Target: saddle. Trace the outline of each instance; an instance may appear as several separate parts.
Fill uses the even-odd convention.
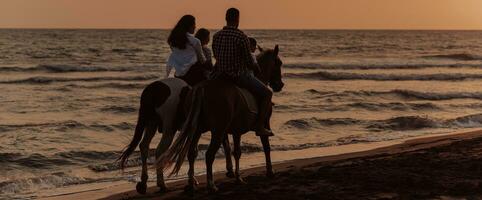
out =
[[[236,86],[236,88],[240,93],[243,98],[243,99],[248,107],[249,112],[250,112],[257,115],[258,113],[258,108],[257,101],[253,94],[252,94],[247,90],[243,88]]]

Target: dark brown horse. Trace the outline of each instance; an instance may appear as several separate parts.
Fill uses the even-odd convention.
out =
[[[172,174],[178,173],[187,153],[189,162],[189,182],[186,189],[193,190],[197,181],[194,176],[194,164],[197,153],[198,142],[201,134],[207,131],[211,131],[211,141],[206,154],[207,178],[207,183],[208,191],[213,192],[218,191],[213,181],[212,165],[214,161],[216,153],[228,134],[232,134],[234,143],[235,175],[238,183],[245,183],[240,176],[239,162],[241,154],[240,142],[242,134],[252,130],[254,123],[256,119],[256,115],[250,112],[247,104],[239,90],[231,82],[224,80],[210,80],[196,86],[188,96],[187,106],[190,107],[188,117],[180,134],[171,147],[158,161],[161,168],[164,169],[175,163]],[[281,91],[284,85],[281,74],[281,67],[282,63],[278,55],[279,49],[277,45],[273,50],[267,50],[262,52],[258,58],[258,62],[261,68],[261,72],[256,75],[262,82],[270,86],[275,93]],[[269,137],[260,137],[266,157],[266,167],[268,177],[273,175],[271,163],[269,141]]]

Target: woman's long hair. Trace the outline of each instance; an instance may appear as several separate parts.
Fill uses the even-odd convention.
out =
[[[186,48],[186,44],[188,41],[186,34],[195,24],[195,17],[191,15],[184,15],[178,22],[174,28],[172,30],[168,38],[168,44],[173,47],[175,47],[179,49],[184,49]]]

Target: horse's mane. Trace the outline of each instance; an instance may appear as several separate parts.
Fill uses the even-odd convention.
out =
[[[268,58],[274,54],[274,50],[272,49],[266,49],[262,51],[261,52],[257,57],[259,61],[263,61]]]

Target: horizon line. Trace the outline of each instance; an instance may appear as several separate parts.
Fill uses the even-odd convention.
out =
[[[478,29],[432,29],[426,28],[419,29],[413,28],[415,29],[406,28],[408,29],[400,28],[241,28],[241,30],[300,30],[328,30],[341,31],[345,30],[350,31],[355,31],[359,30],[361,31],[365,30],[370,31],[482,31],[482,28]],[[22,30],[170,30],[173,28],[152,28],[154,27],[146,28],[134,28],[116,27],[96,28],[92,28],[84,27],[86,28],[70,27],[52,27],[46,28],[42,27],[0,27],[0,30],[11,29],[9,30],[15,29]],[[217,30],[222,28],[208,28],[206,29]]]

